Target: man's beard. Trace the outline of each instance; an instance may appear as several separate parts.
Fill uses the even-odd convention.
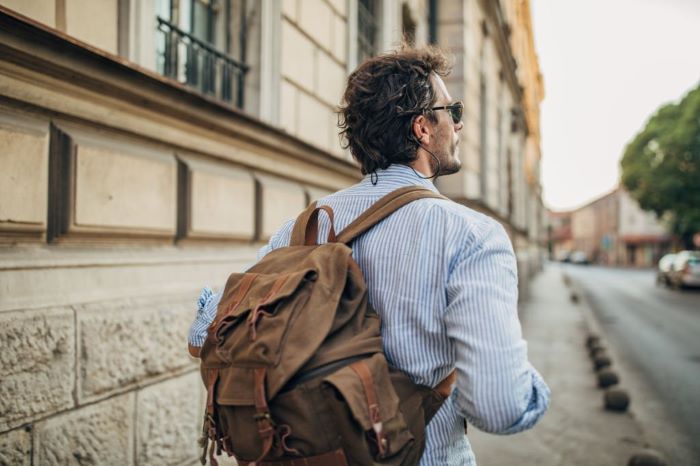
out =
[[[462,163],[456,155],[456,151],[458,150],[458,140],[452,142],[448,150],[442,151],[436,151],[433,157],[430,158],[430,165],[432,172],[438,176],[448,175],[456,173],[461,169]]]

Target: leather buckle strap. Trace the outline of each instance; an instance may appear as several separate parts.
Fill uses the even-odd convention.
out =
[[[357,374],[361,381],[367,401],[370,419],[372,423],[372,427],[375,433],[379,452],[379,457],[384,457],[388,448],[388,440],[384,434],[383,429],[383,424],[381,420],[379,400],[376,391],[372,375],[367,364],[363,361],[359,361],[350,365],[350,368]]]
[[[338,450],[320,455],[315,456],[281,460],[248,462],[243,460],[237,460],[239,466],[348,466],[349,464],[345,455],[342,449],[338,449]]]

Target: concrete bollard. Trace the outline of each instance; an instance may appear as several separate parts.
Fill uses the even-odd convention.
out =
[[[599,336],[595,334],[591,333],[586,339],[586,346],[589,350],[594,346],[600,344],[601,341]]]
[[[634,454],[629,460],[627,464],[629,466],[667,466],[668,463],[666,461],[660,453],[654,450],[650,449],[646,449]]]
[[[597,374],[598,386],[601,388],[607,388],[611,386],[615,385],[619,383],[619,378],[616,372],[614,372],[610,367],[605,367],[598,371]]]
[[[609,356],[605,348],[601,346],[597,347],[596,347],[590,351],[590,356],[593,361],[596,357],[603,356],[607,357]]]
[[[602,351],[605,351],[605,347],[601,344],[603,343],[597,342],[599,343],[594,344],[590,347],[589,348],[589,355],[592,359],[598,352]]]
[[[612,365],[612,361],[610,357],[606,355],[600,355],[593,358],[593,362],[594,368],[597,371],[604,368],[608,367]]]
[[[628,392],[621,388],[617,387],[607,388],[604,394],[604,405],[606,410],[624,412],[629,407],[630,399]]]

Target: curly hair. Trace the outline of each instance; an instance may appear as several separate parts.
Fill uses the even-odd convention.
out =
[[[437,97],[430,78],[431,74],[446,76],[452,68],[443,52],[435,47],[413,48],[403,46],[399,50],[370,58],[361,64],[348,78],[347,86],[343,96],[343,103],[338,112],[338,124],[343,148],[349,148],[352,155],[360,165],[363,174],[369,174],[395,163],[408,164],[416,159],[418,144],[415,138],[411,138],[411,125],[415,116],[423,113],[434,122],[436,117],[428,110],[436,103]]]

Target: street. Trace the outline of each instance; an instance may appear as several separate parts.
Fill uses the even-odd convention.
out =
[[[650,442],[665,453],[670,464],[685,465],[700,464],[700,392],[700,290],[678,291],[655,285],[655,271],[567,265],[562,268],[573,280],[574,285],[582,291],[600,326],[602,335],[614,359],[614,365],[621,375],[621,385],[630,391],[632,399],[631,409]]]

